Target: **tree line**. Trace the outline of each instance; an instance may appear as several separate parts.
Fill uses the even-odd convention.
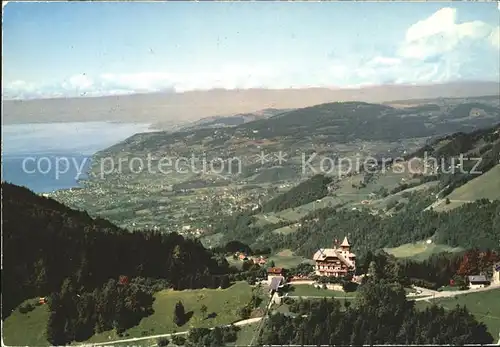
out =
[[[346,303],[343,307],[336,299],[329,299],[301,301],[290,307],[293,315],[286,315],[279,313],[271,314],[264,327],[258,342],[263,345],[357,345],[388,344],[450,344],[454,345],[473,344],[489,344],[494,341],[483,322],[479,323],[465,307],[460,307],[447,311],[435,305],[422,311],[417,310],[414,306],[414,302],[406,300],[404,287],[386,280],[372,279],[360,286],[357,297],[353,304]]]
[[[292,188],[288,191],[268,201],[262,206],[261,211],[265,213],[270,212],[276,212],[291,208],[297,207],[317,200],[325,197],[328,193],[328,184],[332,182],[332,178],[319,174],[318,174]]]
[[[49,297],[48,304],[50,313],[46,331],[47,340],[54,346],[64,345],[74,341],[85,341],[95,334],[114,329],[119,334],[139,323],[141,319],[153,313],[152,303],[154,299],[151,294],[139,285],[120,282],[111,279],[101,287],[95,289],[91,292],[80,292],[71,279],[66,279],[63,283],[60,291],[52,293]]]
[[[448,212],[440,213],[431,210],[423,211],[429,203],[429,199],[425,199],[423,203],[417,200],[412,201],[410,197],[410,202],[403,207],[396,213],[391,216],[375,215],[368,210],[353,210],[330,208],[315,211],[302,219],[301,227],[295,232],[285,235],[281,235],[270,232],[265,234],[265,243],[274,249],[292,249],[298,254],[309,258],[320,248],[330,247],[334,239],[342,239],[347,234],[353,246],[353,251],[359,256],[365,255],[368,251],[397,246],[408,243],[418,242],[432,238],[434,243],[467,249],[477,248],[485,250],[491,248],[498,248],[498,241],[500,237],[500,200],[493,201],[481,200],[461,206]],[[471,238],[471,226],[475,227]]]
[[[411,284],[435,290],[454,283],[459,287],[465,287],[467,280],[467,276],[476,275],[484,275],[488,278],[491,278],[493,271],[493,265],[500,260],[500,253],[490,250],[480,250],[476,248],[465,251],[453,253],[445,252],[434,254],[422,261],[417,261],[409,259],[399,259],[381,250],[374,252],[368,252],[363,258],[359,260],[356,270],[357,274],[368,274],[369,276],[394,282],[407,286]]]

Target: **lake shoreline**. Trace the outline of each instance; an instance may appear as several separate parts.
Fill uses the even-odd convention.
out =
[[[84,188],[84,182],[88,179],[92,161],[96,153],[116,144],[136,134],[153,131],[151,123],[112,122],[106,121],[100,122],[88,121],[90,122],[37,123],[5,125],[3,129],[2,168],[2,180],[7,182],[26,187],[38,194],[50,194],[59,190],[78,189]]]

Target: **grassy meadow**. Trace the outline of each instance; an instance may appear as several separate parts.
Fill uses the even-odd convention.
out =
[[[453,248],[446,245],[441,245],[432,243],[428,244],[429,243],[423,241],[421,242],[404,244],[400,246],[392,248],[386,248],[383,250],[397,258],[407,258],[418,261],[422,261],[428,258],[433,254],[444,252],[459,252],[463,250],[460,248]]]
[[[93,343],[168,333],[186,331],[194,327],[212,327],[230,324],[239,320],[238,310],[251,300],[252,288],[247,282],[238,282],[226,289],[207,289],[178,291],[172,290],[164,290],[155,294],[155,300],[153,304],[154,313],[144,319],[136,326],[124,332],[123,336],[118,336],[115,331],[108,331],[95,335],[86,342]],[[45,331],[49,315],[47,304],[35,307],[33,311],[23,314],[16,310],[5,320],[3,328],[4,341],[6,345],[39,346],[48,346],[45,336]],[[192,317],[181,327],[176,326],[173,320],[174,308],[178,301],[182,301],[187,314]],[[201,311],[202,304],[208,308],[205,318]]]
[[[452,309],[456,307],[456,305],[464,306],[475,316],[477,320],[482,322],[487,326],[489,331],[497,341],[500,336],[500,288],[494,290],[479,292],[473,292],[449,298],[436,299],[429,302],[421,301],[416,302],[416,307],[420,309],[424,309],[435,303],[447,309]]]

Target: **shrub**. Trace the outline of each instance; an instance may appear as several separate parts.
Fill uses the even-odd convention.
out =
[[[238,311],[239,315],[242,319],[246,319],[250,318],[251,312],[252,311],[250,306],[248,305],[247,305],[243,307]]]
[[[21,314],[25,314],[34,310],[35,308],[35,306],[30,303],[26,303],[25,305],[21,305],[18,310]]]
[[[172,343],[178,346],[182,346],[185,345],[186,340],[183,336],[179,335],[175,335],[173,336],[172,337]]]
[[[163,337],[161,337],[157,339],[157,346],[159,347],[163,347],[168,346],[169,342],[170,342],[167,338]]]

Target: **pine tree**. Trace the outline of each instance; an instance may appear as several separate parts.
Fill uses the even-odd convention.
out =
[[[47,293],[48,287],[48,279],[47,272],[44,260],[45,259],[41,258],[34,264],[34,273],[36,277],[35,280],[35,286],[39,295],[44,295]]]
[[[66,319],[64,313],[61,309],[61,305],[62,305],[60,297],[58,293],[51,294],[49,301],[49,307],[50,313],[48,321],[47,320],[46,335],[47,341],[51,343],[51,345],[56,346],[60,346],[65,344],[68,342],[65,336],[65,331]]]
[[[182,326],[185,322],[185,309],[181,301],[178,301],[175,306],[174,313],[174,323],[178,326]]]
[[[369,264],[368,270],[367,273],[372,279],[377,279],[378,276],[377,271],[377,267],[375,261],[371,261]]]
[[[228,275],[223,275],[221,279],[221,288],[224,289],[228,288],[230,286],[230,282],[229,277]]]

